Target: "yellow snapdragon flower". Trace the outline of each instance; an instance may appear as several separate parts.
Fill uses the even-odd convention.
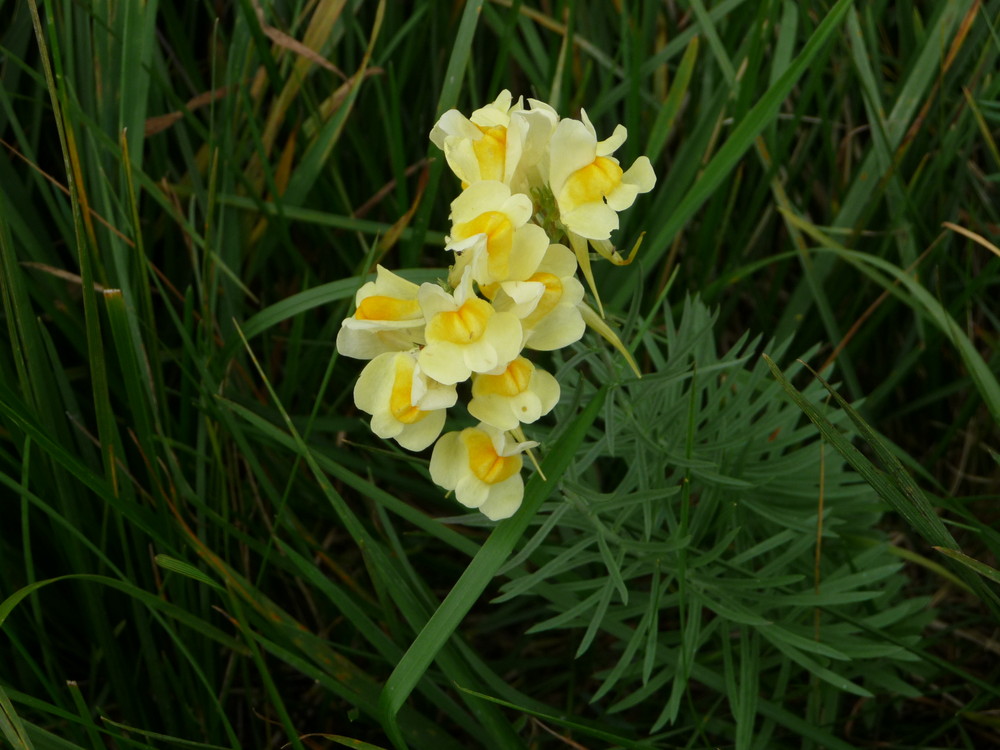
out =
[[[457,395],[454,385],[444,385],[427,377],[420,369],[415,351],[384,353],[374,358],[363,370],[354,388],[354,399],[358,408],[372,415],[371,426],[373,432],[381,438],[393,438],[405,449],[417,451],[425,449],[435,441],[443,428],[447,409],[456,403]]]
[[[516,443],[504,432],[481,422],[477,427],[447,433],[439,438],[433,450],[430,463],[431,478],[436,484],[455,493],[456,499],[466,507],[477,508],[492,521],[510,517],[520,506],[523,498],[524,486],[520,473],[522,466],[522,452],[538,444],[532,441]]]
[[[354,315],[345,319],[337,337],[336,346],[339,353],[352,358],[369,359],[386,352],[407,350],[423,342],[424,316],[417,299],[419,286],[396,275],[379,265],[376,280],[363,285],[356,294],[356,310]]]
[[[480,180],[498,180],[513,187],[520,192],[527,192],[526,177],[545,152],[548,140],[558,120],[555,110],[548,105],[531,99],[531,110],[525,110],[520,96],[515,103],[509,90],[503,90],[494,102],[473,112],[470,119],[454,108],[443,114],[430,133],[430,140],[444,151],[447,163],[466,187]]]
[[[514,313],[496,311],[490,303],[475,294],[472,284],[471,271],[467,269],[453,294],[449,294],[435,284],[425,283],[419,288],[418,301],[427,321],[424,333],[427,344],[419,353],[418,361],[423,372],[442,384],[454,384],[467,380],[473,372],[484,373],[502,369],[520,353],[522,334],[520,322]]]
[[[611,137],[598,142],[595,130],[585,111],[581,111],[581,120],[564,119],[559,122],[551,138],[549,153],[549,186],[557,202],[561,221],[569,232],[591,240],[606,240],[619,225],[617,213],[631,206],[638,194],[648,192],[655,184],[655,176],[648,158],[640,156],[627,171],[623,171],[617,160],[610,155],[626,141],[627,131],[621,124],[616,127]]]
[[[468,405],[469,414],[483,422],[501,430],[515,430],[521,423],[530,424],[551,411],[558,401],[560,394],[559,384],[551,374],[535,366],[524,357],[517,357],[500,374],[479,374],[473,376],[472,398]]]
[[[486,285],[509,280],[524,280],[534,273],[547,249],[549,241],[545,230],[536,224],[528,223],[533,213],[532,200],[522,193],[512,194],[509,187],[499,181],[485,180],[471,184],[452,204],[451,216],[453,223],[451,234],[447,239],[446,249],[456,252],[456,261],[449,275],[452,284],[456,285],[467,267],[471,270],[472,278],[477,284]]]

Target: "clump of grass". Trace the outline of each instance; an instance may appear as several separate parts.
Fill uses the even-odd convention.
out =
[[[994,500],[1000,493],[996,214],[997,2],[803,5],[776,1],[633,5],[517,2],[407,3],[48,4],[19,3],[0,34],[0,289],[3,305],[0,373],[0,660],[0,733],[14,747],[314,746],[320,741],[445,748],[608,744],[625,747],[846,747],[871,743],[968,748],[998,743],[988,712],[998,677],[988,640],[996,625]],[[334,334],[365,274],[383,257],[418,281],[441,275],[451,182],[426,136],[440,111],[482,105],[504,87],[545,100],[568,115],[584,106],[602,133],[622,121],[630,132],[621,160],[648,153],[659,175],[658,189],[639,200],[617,237],[624,248],[647,233],[632,267],[598,270],[606,308],[648,375],[635,382],[592,340],[562,364],[565,396],[547,439],[546,482],[531,479],[524,514],[493,530],[455,522],[456,506],[429,483],[425,462],[372,440],[349,399],[357,367],[336,357]],[[844,401],[784,356],[769,370],[744,336],[791,343]]]

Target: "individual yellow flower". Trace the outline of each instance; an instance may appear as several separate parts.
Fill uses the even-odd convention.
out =
[[[522,466],[521,452],[538,444],[532,441],[517,443],[511,440],[506,433],[481,422],[477,427],[444,434],[434,446],[430,463],[431,478],[436,484],[455,493],[456,499],[466,507],[477,508],[492,521],[510,517],[519,507],[523,498],[524,486],[520,473]]]
[[[396,275],[379,265],[375,281],[364,284],[356,293],[356,309],[355,314],[343,321],[336,342],[337,349],[342,355],[354,358],[369,359],[388,351],[405,351],[423,342],[424,316],[417,300],[419,286]]]
[[[447,408],[453,406],[458,398],[454,385],[443,385],[429,378],[420,370],[415,351],[382,353],[368,363],[360,375],[354,389],[354,399],[358,408],[372,415],[371,426],[373,433],[384,439],[393,438],[404,448],[415,451],[423,450],[436,440],[444,425]]]
[[[596,132],[585,111],[581,111],[582,120],[564,119],[559,122],[551,138],[549,157],[549,185],[558,205],[560,220],[569,232],[591,240],[606,240],[619,225],[617,213],[631,206],[638,194],[648,192],[655,184],[655,176],[648,158],[641,155],[627,171],[623,171],[617,160],[610,155],[622,145],[628,135],[624,126],[618,125],[611,137],[602,141],[597,140]]]
[[[504,282],[494,296],[494,305],[497,310],[513,312],[520,320],[525,337],[524,346],[531,349],[549,351],[565,347],[581,339],[586,327],[579,308],[584,296],[583,286],[575,276],[577,264],[574,254],[563,245],[555,244],[549,246],[542,261],[533,275],[523,282]]]
[[[522,186],[526,172],[542,157],[558,118],[554,108],[531,99],[532,110],[524,110],[521,97],[514,103],[510,91],[504,89],[494,102],[473,112],[470,119],[453,108],[443,114],[430,133],[430,140],[445,152],[446,161],[465,187],[480,180],[497,180],[516,187],[518,191],[527,192]]]
[[[467,269],[453,295],[448,294],[436,284],[426,283],[419,288],[418,301],[427,321],[425,331],[426,345],[420,352],[418,360],[421,368],[427,375],[443,384],[453,384],[467,380],[472,372],[489,372],[503,368],[520,353],[522,334],[520,322],[514,313],[497,312],[489,302],[476,296],[472,286],[471,272]]]
[[[510,280],[524,280],[534,273],[549,244],[545,229],[530,222],[533,211],[532,200],[526,195],[518,193],[512,195],[509,186],[494,180],[485,180],[471,184],[452,204],[451,216],[453,223],[451,234],[447,239],[446,249],[456,252],[457,258],[449,276],[451,283],[456,286],[466,268],[470,268],[474,282],[483,285]]]
[[[500,430],[514,430],[522,423],[533,423],[550,411],[559,400],[560,390],[559,384],[551,374],[535,366],[524,357],[518,357],[500,374],[473,374],[472,399],[468,405],[468,410],[473,417]]]

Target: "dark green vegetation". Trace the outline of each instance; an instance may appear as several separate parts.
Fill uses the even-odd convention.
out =
[[[13,748],[330,747],[611,747],[711,748],[988,747],[1000,745],[997,575],[1000,421],[1000,276],[997,130],[1000,125],[1000,1],[718,2],[170,2],[0,0],[0,288],[3,300],[0,366],[0,734]],[[603,138],[621,121],[630,130],[621,161],[649,154],[660,182],[625,215],[618,246],[647,235],[632,267],[596,266],[606,310],[647,375],[637,383],[620,357],[593,333],[550,363],[563,382],[563,401],[538,435],[549,483],[531,478],[523,512],[491,531],[430,484],[426,461],[373,438],[350,398],[359,363],[338,359],[332,342],[363,275],[380,259],[420,281],[442,276],[448,204],[459,188],[426,137],[438,114],[454,105],[469,113],[504,88],[548,101],[569,116],[585,106]],[[795,357],[833,382],[834,396]]]

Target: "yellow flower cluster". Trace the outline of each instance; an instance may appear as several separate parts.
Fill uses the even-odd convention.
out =
[[[560,399],[557,379],[522,355],[527,350],[552,351],[578,341],[585,329],[584,287],[576,277],[578,265],[591,285],[589,245],[606,257],[617,258],[608,238],[618,226],[618,214],[656,182],[649,160],[642,156],[626,171],[612,155],[627,137],[621,124],[602,142],[584,111],[580,120],[560,118],[551,106],[529,98],[527,107],[504,90],[494,102],[466,117],[456,110],[445,112],[429,134],[462,184],[462,192],[452,203],[446,250],[455,253],[446,286],[411,283],[378,265],[376,279],[358,289],[355,314],[344,320],[336,342],[341,355],[369,360],[354,388],[356,406],[372,416],[371,428],[378,437],[395,439],[405,449],[420,451],[435,443],[430,462],[431,479],[454,494],[459,502],[495,520],[512,516],[523,497],[522,455],[538,443],[526,440],[521,427],[547,414]],[[471,379],[471,396],[466,409],[480,424],[441,436],[447,409],[458,402],[457,386]]]

